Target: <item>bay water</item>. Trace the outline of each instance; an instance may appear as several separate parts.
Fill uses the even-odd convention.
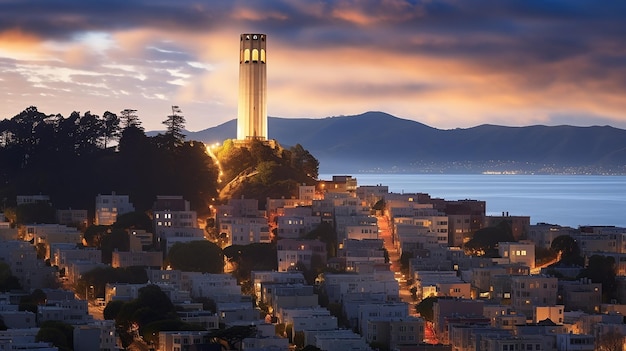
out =
[[[626,176],[566,175],[523,175],[477,174],[466,175],[452,174],[350,174],[357,179],[357,185],[387,185],[391,193],[428,193],[431,197],[452,200],[470,199],[486,201],[486,215],[501,215],[504,211],[511,215],[530,216],[531,224],[546,223],[568,226],[576,228],[581,225],[604,225],[626,227]],[[330,180],[333,176],[322,174],[319,179]]]

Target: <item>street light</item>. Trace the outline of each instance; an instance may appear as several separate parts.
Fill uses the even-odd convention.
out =
[[[88,303],[89,303],[89,291],[93,291],[94,287],[93,285],[90,285],[85,287],[85,298]]]

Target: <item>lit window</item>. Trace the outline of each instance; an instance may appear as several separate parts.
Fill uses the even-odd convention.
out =
[[[244,54],[244,63],[249,63],[250,61],[250,49],[245,49]]]
[[[252,61],[254,62],[258,62],[259,58],[259,53],[258,49],[253,49],[252,54]]]

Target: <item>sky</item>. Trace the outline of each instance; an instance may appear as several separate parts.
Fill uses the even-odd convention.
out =
[[[73,110],[101,115],[106,111],[117,113],[126,108],[136,109],[145,130],[161,130],[172,105],[180,106],[190,132],[216,126],[237,117],[239,38],[240,33],[267,33],[268,116],[288,118],[317,118],[380,111],[442,129],[465,128],[486,124],[513,126],[537,125],[609,125],[626,130],[626,1],[529,0],[341,0],[335,1],[301,0],[238,1],[156,0],[0,0],[0,119],[12,117],[31,105],[46,113],[68,116]]]

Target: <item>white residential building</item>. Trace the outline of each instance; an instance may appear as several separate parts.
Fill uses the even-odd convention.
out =
[[[296,284],[306,284],[306,281],[302,273],[303,272],[295,271],[280,272],[274,271],[251,271],[251,279],[253,283],[255,293],[257,300],[261,300],[261,288],[262,284],[267,283]]]
[[[250,350],[255,351],[259,350],[280,351],[290,351],[289,339],[275,336],[265,337],[261,337],[257,336],[252,338],[246,338],[242,340],[242,351],[246,351]]]
[[[380,304],[376,303],[370,304],[363,304],[358,307],[358,327],[360,335],[365,335],[367,331],[368,323],[372,319],[381,317],[388,318],[404,318],[408,317],[408,304],[405,302],[396,302],[394,303],[384,303]]]
[[[512,290],[511,303],[517,312],[525,314],[531,320],[534,316],[533,314],[535,306],[555,306],[557,301],[558,285],[558,279],[554,277],[541,276],[537,275],[532,275],[528,276],[511,276],[512,284],[511,286]]]
[[[191,311],[182,311],[176,312],[181,320],[186,323],[190,323],[202,326],[205,330],[212,330],[219,329],[219,316],[215,313],[210,312],[212,311],[196,310]]]
[[[269,226],[265,217],[222,217],[219,221],[219,229],[220,233],[224,233],[227,240],[226,246],[235,245],[246,245],[252,243],[269,243],[271,240]]]
[[[188,201],[184,200],[182,196],[165,196],[159,195],[153,207],[153,218],[156,237],[165,238],[166,234],[170,233],[169,228],[198,228],[197,213],[194,211],[190,210],[190,205]]]
[[[298,189],[298,199],[302,201],[302,205],[306,205],[310,206],[312,202],[316,197],[315,186],[313,185],[300,185]]]
[[[18,206],[22,205],[40,203],[50,204],[50,199],[49,195],[45,195],[39,194],[37,195],[17,195],[16,200],[16,202]]]
[[[247,199],[243,198],[237,199],[229,199],[228,204],[226,205],[221,205],[216,207],[216,217],[218,224],[222,217],[245,217],[249,218],[258,217],[265,217],[264,211],[259,211],[258,200],[254,199]]]
[[[14,305],[16,310],[0,310],[0,318],[6,326],[8,328],[14,329],[32,328],[36,327],[37,318],[36,314],[30,311],[17,311],[18,305]],[[0,350],[2,350],[1,346]]]
[[[139,290],[148,284],[139,284],[117,283],[107,283],[105,286],[105,303],[109,304],[108,303],[112,301],[129,301],[137,298],[139,294]]]
[[[68,245],[51,245],[51,264],[59,267],[59,269],[67,268],[70,263],[77,261],[96,263],[102,263],[102,251],[96,248],[84,247],[79,248],[74,244]]]
[[[311,269],[311,264],[317,260],[317,263],[324,266],[326,262],[326,244],[318,240],[304,240],[282,239],[277,241],[277,251],[278,271],[283,272],[296,269],[298,264],[299,263],[303,264],[307,269]],[[317,259],[313,257],[317,255]]]
[[[292,329],[292,333],[291,338],[295,337],[295,333],[299,332],[312,331],[329,331],[338,329],[337,317],[329,315],[325,316],[317,315],[315,316],[298,316],[292,317],[291,321]]]
[[[74,244],[74,245],[82,243],[82,234],[77,228],[56,224],[30,224],[22,226],[22,230],[24,230],[24,241],[33,241],[34,245],[41,244],[46,245],[46,259],[50,257],[50,248],[52,244],[67,243]]]
[[[35,247],[28,242],[24,241],[0,241],[0,261],[3,261],[10,266],[12,274],[17,277],[23,289],[27,290],[45,287],[56,281],[56,269],[53,267],[46,266],[43,260],[37,259],[37,253]]]
[[[394,232],[398,239],[398,247],[402,249],[405,243],[417,243],[421,244],[421,248],[429,248],[448,245],[448,216],[433,216],[411,217],[400,217],[396,216],[393,220],[393,226]]]
[[[345,229],[346,233],[346,239],[365,240],[373,240],[378,239],[378,235],[379,229],[377,224],[375,225],[368,224],[366,225],[347,225]]]
[[[595,339],[592,335],[578,334],[571,334],[556,334],[556,341],[557,351],[591,351],[595,350]]]
[[[276,314],[279,319],[279,321],[285,324],[294,324],[294,318],[319,317],[329,317],[331,316],[330,312],[327,308],[323,308],[319,306],[315,306],[313,307],[287,308],[281,308]]]
[[[270,307],[270,313],[276,315],[276,312],[282,309],[309,307],[313,307],[318,306],[318,295],[314,293],[313,286],[309,285],[293,284],[261,283],[261,301]]]
[[[381,200],[385,199],[389,192],[388,186],[384,185],[361,185],[356,188],[356,196],[360,199],[365,202],[370,206],[372,206]]]
[[[311,331],[305,332],[305,338],[306,342],[323,350],[339,350],[362,351],[372,351],[371,347],[361,335],[357,334],[350,330],[335,330],[331,331]]]
[[[388,301],[395,301],[399,295],[399,287],[398,283],[394,278],[394,273],[390,271],[376,271],[368,274],[325,274],[324,277],[323,287],[327,293],[330,303],[341,303],[345,295],[353,293],[366,292],[375,293],[383,293]]]
[[[239,301],[241,298],[241,286],[237,285],[237,280],[231,274],[218,274],[203,273],[203,274],[194,276],[191,280],[191,296],[198,298],[199,297],[208,297],[217,302],[224,302]]]
[[[158,251],[148,251],[130,252],[114,251],[112,254],[112,260],[111,265],[113,268],[124,267],[138,266],[156,268],[161,268],[163,265],[163,256],[162,252]]]
[[[337,234],[337,238],[338,242],[342,242],[344,239],[377,238],[378,230],[378,226],[377,217],[369,215],[369,213],[364,214],[360,214],[335,216],[335,227]],[[351,233],[353,237],[349,237]]]
[[[508,258],[510,263],[518,263],[527,266],[531,269],[535,269],[535,244],[531,242],[525,241],[520,242],[502,242],[498,243],[498,249],[500,257]]]
[[[154,284],[168,284],[173,286],[178,289],[182,289],[182,272],[179,270],[172,270],[150,269],[146,269],[147,276],[149,281]]]
[[[100,194],[96,196],[95,213],[95,225],[110,225],[116,222],[117,216],[123,214],[136,211],[133,205],[130,201],[128,195],[118,195],[114,192],[110,195],[104,195]]]
[[[205,338],[209,332],[207,331],[159,331],[158,350],[161,351],[179,351],[189,347],[192,345],[198,345],[205,342]]]
[[[57,223],[70,226],[86,228],[88,227],[89,223],[88,211],[86,210],[66,209],[68,210],[56,210],[56,215]]]
[[[375,317],[368,320],[366,329],[363,336],[369,344],[374,343],[386,345],[393,349],[401,345],[410,345],[414,346],[423,342],[424,336],[424,319],[409,316],[404,318],[388,317]]]
[[[349,239],[345,239],[340,245],[340,248],[337,256],[345,259],[345,266],[347,271],[356,271],[357,264],[364,262],[371,262],[377,264],[385,264],[385,253],[383,241],[382,239],[367,239],[361,240]]]
[[[216,302],[216,311],[219,318],[219,321],[227,326],[231,326],[241,322],[246,322],[250,323],[258,320],[260,312],[259,310],[254,308],[252,302],[248,301],[238,302]]]
[[[94,320],[85,325],[75,325],[73,331],[74,343],[73,343],[75,351],[89,351],[93,350],[108,351],[114,351],[118,349],[114,320]]]
[[[87,304],[87,300],[80,300],[72,299],[70,300],[48,300],[45,305],[39,305],[37,313],[38,315],[38,323],[52,320],[61,321],[70,324],[85,324],[93,321],[93,317],[89,313]]]
[[[58,351],[58,348],[47,342],[36,342],[35,340],[40,328],[24,328],[22,329],[9,329],[0,331],[0,350],[25,350],[48,351]]]
[[[437,216],[441,215],[440,210],[434,209],[432,204],[428,203],[420,203],[412,201],[386,199],[386,213],[392,220],[398,217],[407,217],[405,218],[420,217]]]
[[[548,249],[551,247],[551,243],[556,237],[566,235],[573,237],[580,231],[570,227],[566,227],[558,225],[554,225],[545,223],[538,223],[534,225],[530,225],[528,234],[527,236],[528,240],[532,241],[536,246]]]
[[[311,206],[291,206],[289,207],[283,207],[275,209],[271,216],[269,217],[276,229],[276,236],[279,238],[300,238],[318,227],[321,222],[321,217],[313,215],[313,210]]]

